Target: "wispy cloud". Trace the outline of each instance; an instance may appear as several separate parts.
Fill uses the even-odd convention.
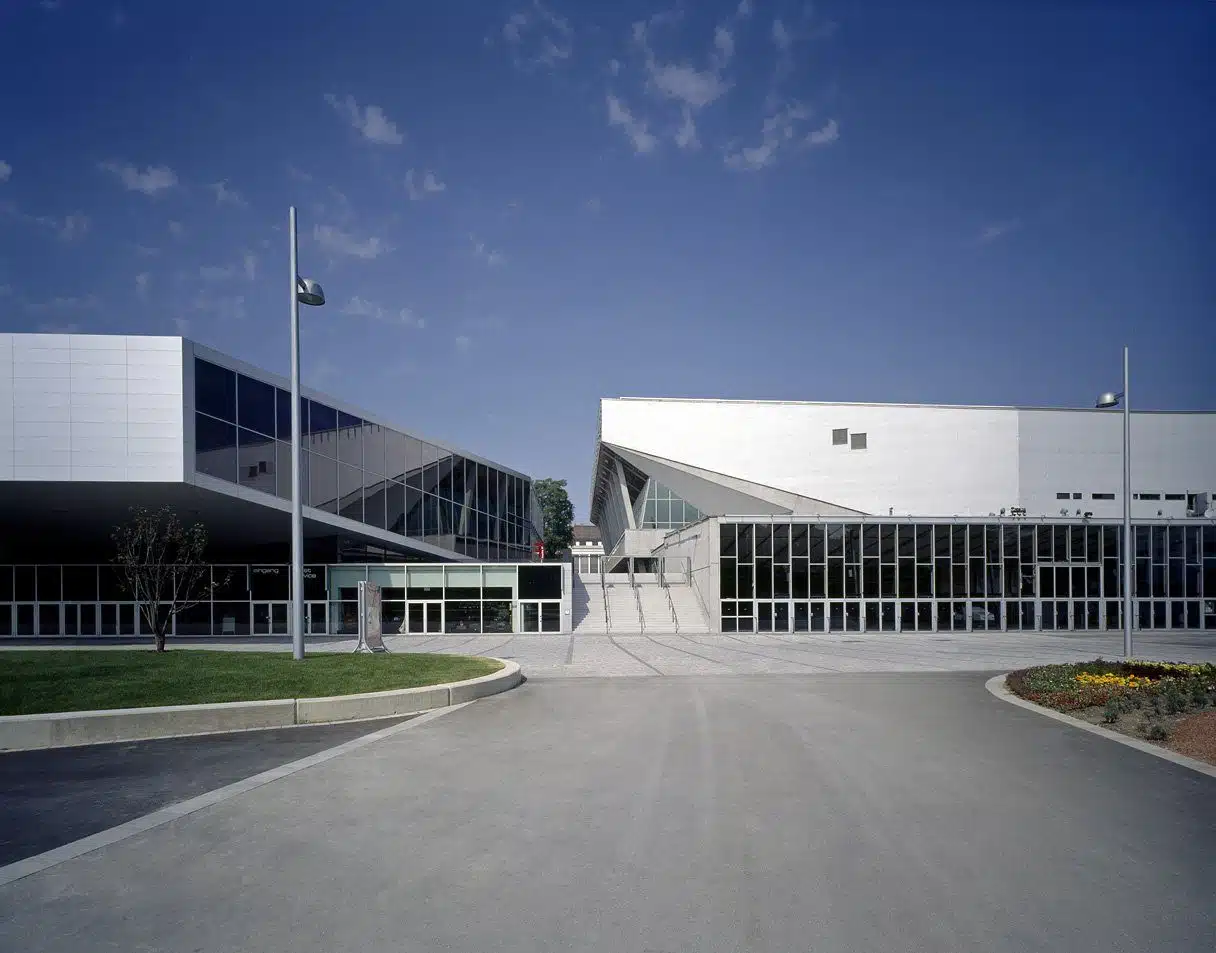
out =
[[[312,238],[323,248],[332,253],[367,260],[375,259],[391,250],[379,237],[371,237],[361,240],[332,225],[315,225]]]
[[[474,256],[492,267],[496,267],[505,264],[507,258],[502,252],[488,248],[485,243],[474,235],[470,235],[470,239],[472,246]]]
[[[690,108],[684,107],[682,123],[675,135],[675,141],[678,147],[687,150],[696,150],[700,148],[700,144]]]
[[[379,144],[392,145],[400,145],[404,140],[404,136],[379,106],[371,105],[361,108],[351,94],[341,99],[330,92],[323,97],[327,103],[342,116],[368,141]]]
[[[258,259],[256,255],[250,252],[246,252],[243,256],[243,267],[246,279],[251,282],[256,280],[257,273]]]
[[[811,112],[801,104],[796,102],[787,105],[765,119],[762,125],[760,142],[753,146],[728,148],[725,158],[726,167],[740,171],[757,171],[772,165],[776,160],[779,152],[790,147],[826,146],[839,139],[839,126],[835,119],[829,119],[825,125],[805,135],[800,133]]]
[[[134,277],[135,292],[138,298],[142,300],[147,300],[150,287],[151,275],[147,272],[141,272]]]
[[[415,315],[410,308],[401,308],[396,311],[387,310],[379,304],[355,295],[342,309],[342,313],[351,316],[368,318],[415,329],[423,329],[426,323],[424,319]]]
[[[61,219],[54,216],[28,214],[11,201],[2,201],[0,205],[0,213],[22,222],[38,227],[56,235],[61,241],[70,242],[81,238],[87,233],[92,221],[81,212],[70,214]]]
[[[237,322],[242,321],[246,318],[247,314],[244,295],[234,295],[232,296],[207,296],[199,297],[194,303],[195,309],[209,315],[216,320]]]
[[[779,52],[788,52],[793,42],[793,37],[781,19],[774,19],[772,23],[771,32],[772,39]]]
[[[7,182],[11,177],[13,170],[11,164],[4,160],[0,160],[0,183]]]
[[[411,201],[419,201],[430,195],[440,193],[446,190],[446,185],[438,180],[432,171],[425,171],[420,177],[420,181],[415,180],[415,170],[412,168],[407,171],[405,181],[407,192]]]
[[[978,243],[985,244],[994,242],[1007,236],[1021,227],[1021,222],[1017,219],[1010,219],[989,224],[982,229],[977,239]]]
[[[170,220],[167,225],[170,235],[176,238],[182,238],[185,234],[185,228],[182,222]]]
[[[182,336],[188,336],[190,329],[190,322],[187,318],[177,317],[172,319],[178,334]]]
[[[466,351],[472,346],[472,340],[470,336],[461,333],[454,338],[454,343],[458,350],[462,351]]]
[[[210,184],[206,187],[212,191],[215,196],[218,205],[230,205],[236,207],[246,207],[248,203],[237,191],[227,186],[227,179]]]
[[[237,272],[236,268],[232,266],[200,266],[198,270],[199,278],[205,281],[223,281],[231,279],[235,277]]]
[[[592,196],[586,200],[583,204],[585,210],[593,214],[601,213],[603,206],[602,200],[596,196]]]
[[[132,246],[135,254],[140,257],[157,257],[160,253],[160,249],[156,247],[137,243]]]
[[[567,20],[546,7],[538,0],[534,0],[529,8],[511,14],[501,30],[503,41],[510,50],[513,62],[519,69],[530,69],[539,67],[552,68],[571,58],[573,51],[573,30]]]
[[[288,177],[293,180],[307,183],[313,181],[313,176],[309,173],[289,163],[286,168]]]
[[[44,301],[25,303],[26,310],[32,313],[55,313],[89,311],[98,308],[101,302],[97,294],[91,294],[80,296],[57,296]]]
[[[73,241],[83,237],[89,230],[91,222],[88,217],[80,213],[74,213],[66,216],[58,229],[58,237],[65,242]]]
[[[752,3],[748,0],[740,0],[736,10],[737,16],[741,19],[745,19],[750,17],[753,10]]]
[[[725,25],[720,25],[715,28],[714,41],[714,62],[716,67],[720,69],[728,65],[733,56],[735,47],[733,32]]]
[[[40,0],[39,6],[45,11],[52,12],[61,9],[62,5],[62,0]]]
[[[635,154],[648,154],[657,147],[657,137],[650,133],[646,123],[634,117],[627,107],[614,95],[610,93],[606,97],[609,125],[621,127],[632,144]]]
[[[122,164],[115,161],[108,161],[101,164],[100,168],[118,177],[126,189],[152,196],[172,188],[178,184],[177,174],[168,166],[149,166],[142,171],[132,164]]]

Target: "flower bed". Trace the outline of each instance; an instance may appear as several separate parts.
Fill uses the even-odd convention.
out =
[[[1195,714],[1216,706],[1216,663],[1187,664],[1132,660],[1128,661],[1098,661],[1040,666],[1010,673],[1006,681],[1008,689],[1021,698],[1136,737],[1157,742],[1168,742],[1175,727]],[[1216,721],[1206,717],[1201,723],[1216,726]]]

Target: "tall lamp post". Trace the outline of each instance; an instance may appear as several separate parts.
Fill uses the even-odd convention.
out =
[[[1121,393],[1103,393],[1096,403],[1096,408],[1110,408],[1122,404],[1123,414],[1123,608],[1124,656],[1130,659],[1133,651],[1132,636],[1132,617],[1133,607],[1132,584],[1133,580],[1132,563],[1134,552],[1134,542],[1132,538],[1131,507],[1130,416],[1129,383],[1129,351],[1126,345],[1123,350],[1123,389]]]
[[[293,656],[294,660],[303,660],[305,652],[304,626],[303,513],[301,477],[301,402],[299,324],[299,304],[322,306],[325,302],[324,292],[318,282],[300,277],[298,269],[297,222],[296,207],[289,208],[291,321],[291,384],[292,398],[291,421],[292,501],[291,548],[292,565],[291,576]]]

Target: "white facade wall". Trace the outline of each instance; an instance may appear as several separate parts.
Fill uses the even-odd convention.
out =
[[[1062,507],[1103,516],[1120,516],[1122,432],[1120,412],[969,407],[680,400],[605,399],[601,408],[603,441],[876,515],[984,516],[1024,505],[1030,515],[1058,515]],[[1180,493],[1216,490],[1216,414],[1133,413],[1133,491]],[[1167,504],[1164,500],[1135,505],[1134,515],[1184,515],[1186,501]],[[866,450],[832,444],[832,430],[839,428],[866,435]],[[1082,492],[1081,500],[1056,501],[1057,492]],[[1092,501],[1093,492],[1114,492],[1114,501]]]
[[[183,344],[181,338],[116,335],[0,334],[0,480],[24,480],[98,482],[171,482],[183,479]]]

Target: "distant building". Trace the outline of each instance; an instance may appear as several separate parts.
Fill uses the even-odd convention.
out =
[[[592,524],[575,524],[572,528],[574,533],[570,553],[575,572],[582,573],[601,573],[602,561],[604,552],[599,528]]]

